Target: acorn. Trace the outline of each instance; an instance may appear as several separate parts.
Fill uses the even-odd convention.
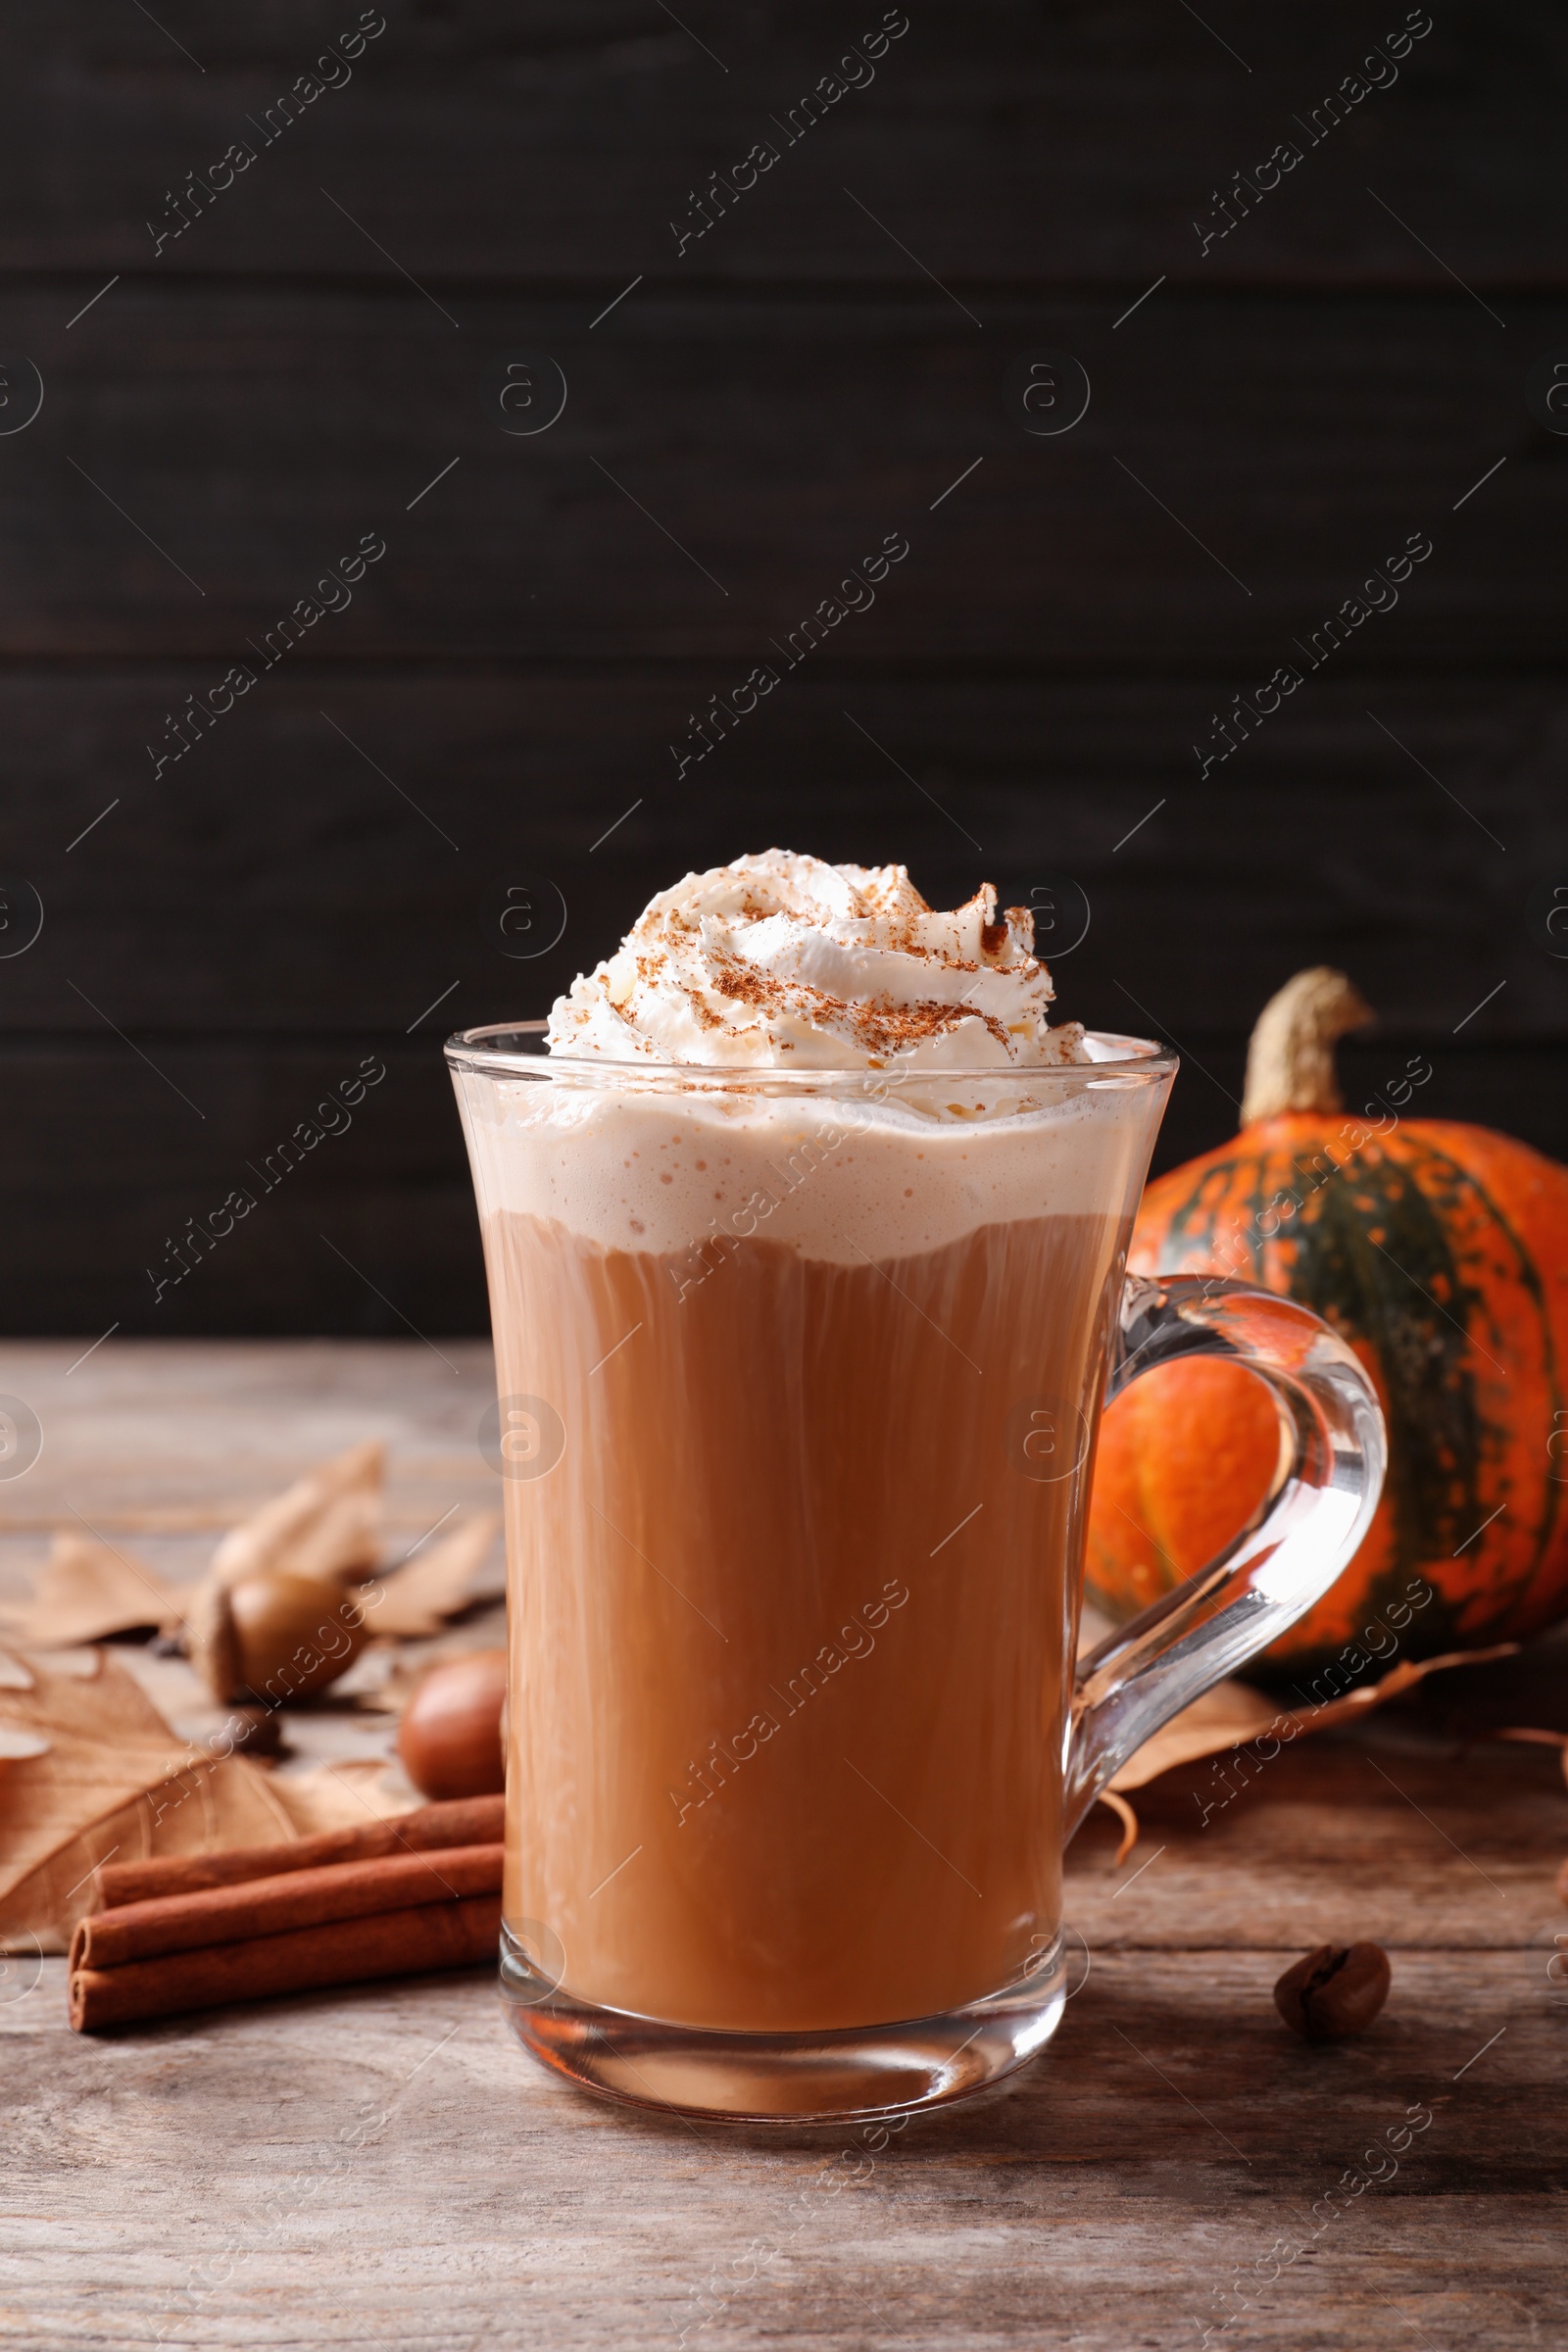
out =
[[[319,1692],[341,1676],[369,1639],[358,1597],[338,1585],[274,1569],[245,1577],[231,1586],[211,1588],[193,1608],[189,1628],[190,1656],[218,1699],[227,1702],[252,1698],[270,1708]]]
[[[397,1737],[397,1751],[409,1778],[425,1797],[433,1801],[502,1792],[505,1787],[504,1717],[508,1689],[508,1656],[503,1648],[472,1652],[433,1667],[416,1686],[404,1712]]]
[[[249,1760],[270,1765],[288,1753],[276,1712],[270,1706],[247,1704],[234,1707],[221,1724],[208,1734],[206,1744],[220,1759],[241,1753]]]

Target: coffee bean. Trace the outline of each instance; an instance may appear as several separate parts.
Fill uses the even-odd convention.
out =
[[[1274,1988],[1275,2007],[1294,2033],[1312,2042],[1336,2040],[1356,2034],[1369,2026],[1382,2009],[1390,1990],[1391,1969],[1387,1953],[1374,1942],[1358,1942],[1347,1948],[1323,1944],[1282,1974]]]

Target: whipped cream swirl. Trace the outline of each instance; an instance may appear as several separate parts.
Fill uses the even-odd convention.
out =
[[[553,1006],[548,1029],[549,1052],[682,1064],[824,1068],[1040,1066],[1086,1061],[1081,1024],[1047,1025],[1054,991],[1047,968],[1033,955],[1033,916],[1027,908],[999,910],[990,884],[953,912],[930,909],[902,865],[867,869],[774,850],[687,877],[652,901],[615,954],[579,978]]]

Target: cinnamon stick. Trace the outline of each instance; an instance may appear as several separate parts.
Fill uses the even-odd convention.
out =
[[[274,1995],[493,1960],[499,1936],[501,1901],[498,1893],[450,1899],[104,1968],[73,1969],[70,1981],[70,2021],[78,2033]]]
[[[495,1843],[381,1857],[285,1873],[230,1886],[136,1901],[85,1918],[74,1929],[70,1951],[69,1969],[105,1969],[419,1905],[500,1892],[504,1847]]]
[[[102,1865],[98,1875],[98,1911],[156,1898],[182,1894],[296,1871],[443,1847],[493,1843],[503,1836],[504,1798],[495,1795],[431,1804],[389,1819],[271,1846],[239,1848],[204,1855],[172,1855],[139,1862]]]

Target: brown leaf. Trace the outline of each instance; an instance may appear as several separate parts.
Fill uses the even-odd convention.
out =
[[[1308,1708],[1282,1708],[1265,1694],[1236,1680],[1222,1681],[1153,1734],[1110,1781],[1113,1791],[1137,1788],[1180,1764],[1224,1751],[1269,1734],[1285,1740],[1369,1712],[1437,1672],[1513,1654],[1518,1645],[1507,1642],[1486,1650],[1448,1653],[1426,1660],[1402,1662],[1375,1684],[1364,1684],[1339,1697]]]
[[[1375,1685],[1362,1685],[1342,1696],[1312,1708],[1296,1710],[1294,1718],[1302,1730],[1322,1728],[1371,1710],[1424,1681],[1429,1675],[1446,1670],[1474,1666],[1516,1654],[1519,1644],[1506,1642],[1485,1649],[1446,1653],[1428,1659],[1401,1663]]]
[[[416,1554],[396,1570],[359,1590],[368,1628],[375,1637],[416,1638],[439,1634],[445,1619],[465,1607],[472,1596],[472,1583],[490,1554],[500,1523],[499,1513],[480,1513]]]
[[[322,1831],[365,1826],[368,1821],[391,1819],[422,1802],[415,1790],[400,1788],[392,1779],[386,1758],[345,1760],[303,1773],[275,1775],[270,1786],[289,1815],[299,1836],[308,1837]]]
[[[377,1441],[354,1446],[318,1466],[226,1534],[214,1553],[209,1575],[226,1587],[260,1571],[277,1569],[304,1576],[349,1582],[375,1569],[380,1552],[384,1448]]]
[[[39,1734],[11,1725],[0,1724],[0,1762],[8,1762],[34,1757],[48,1752],[50,1741]]]
[[[1108,1788],[1100,1791],[1097,1801],[1109,1809],[1121,1823],[1122,1837],[1113,1862],[1119,1868],[1139,1840],[1140,1826],[1134,1809],[1123,1796]]]
[[[0,1808],[0,1945],[30,1934],[47,1952],[66,1949],[74,1923],[91,1908],[93,1873],[111,1853],[125,1859],[286,1839],[298,1834],[291,1814],[271,1797],[268,1773],[238,1758],[215,1759],[179,1740],[131,1676],[109,1655],[98,1652],[97,1673],[85,1677],[34,1659],[26,1662],[27,1688],[19,1688],[14,1675],[0,1680],[0,1729],[46,1741],[45,1752],[4,1764],[4,1804]]]
[[[379,1653],[385,1667],[373,1683],[362,1682],[348,1702],[357,1711],[373,1715],[400,1715],[412,1694],[432,1663],[442,1660],[445,1654],[459,1654],[436,1649],[421,1651],[416,1660],[401,1650]]]
[[[1114,1790],[1134,1788],[1181,1764],[1222,1751],[1263,1733],[1282,1712],[1274,1702],[1247,1685],[1233,1680],[1220,1682],[1154,1733],[1114,1776],[1108,1786]]]
[[[36,1577],[31,1601],[0,1611],[0,1620],[8,1634],[28,1646],[50,1648],[95,1642],[115,1633],[162,1624],[180,1615],[180,1598],[147,1566],[99,1539],[67,1529],[56,1532],[50,1556]]]

